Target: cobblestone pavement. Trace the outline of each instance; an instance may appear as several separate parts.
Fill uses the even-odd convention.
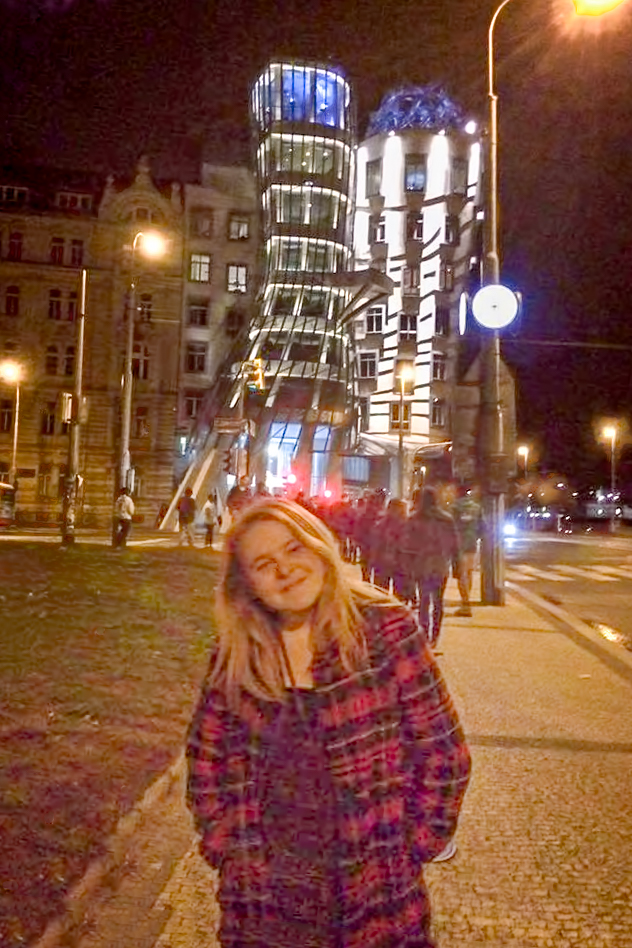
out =
[[[440,661],[463,720],[473,752],[474,771],[457,834],[457,854],[452,860],[426,868],[432,901],[438,948],[632,948],[632,806],[629,801],[632,771],[632,655],[606,663],[613,649],[575,640],[519,602],[513,600],[506,608],[476,607],[473,619],[446,618]],[[159,935],[146,943],[153,948],[217,948],[215,933],[218,918],[214,874],[202,863],[192,842],[155,898],[152,911],[161,921]],[[128,945],[141,948],[138,937]]]

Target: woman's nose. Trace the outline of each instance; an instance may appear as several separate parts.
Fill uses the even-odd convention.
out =
[[[291,569],[291,563],[288,559],[281,558],[277,560],[276,566],[276,570],[279,577],[284,578],[288,575]]]

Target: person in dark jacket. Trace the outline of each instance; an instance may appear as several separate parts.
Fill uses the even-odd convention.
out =
[[[375,492],[367,498],[364,508],[357,518],[354,530],[359,553],[363,581],[370,581],[376,564],[377,547],[379,543],[379,535],[378,524],[384,514],[384,495],[380,492]]]
[[[223,948],[387,948],[433,948],[429,904],[421,867],[442,852],[454,833],[470,770],[470,757],[457,716],[443,680],[412,613],[385,592],[348,575],[333,535],[318,518],[291,501],[272,500],[248,507],[226,536],[222,573],[216,595],[217,643],[188,739],[188,798],[201,838],[201,850],[208,863],[219,870],[220,940]]]
[[[376,523],[374,548],[375,564],[375,583],[385,589],[389,589],[392,580],[394,594],[404,601],[414,600],[415,596],[415,586],[411,576],[406,548],[407,544],[408,520],[406,504],[403,500],[390,499],[385,515]]]
[[[431,645],[437,645],[443,617],[443,600],[451,565],[459,563],[459,543],[455,524],[450,514],[439,507],[436,491],[431,487],[427,487],[416,497],[416,507],[408,522],[406,549],[410,564],[411,578],[418,585],[420,598],[419,617],[421,627],[428,636]]]

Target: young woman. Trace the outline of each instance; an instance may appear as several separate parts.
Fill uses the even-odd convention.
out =
[[[350,576],[329,529],[310,512],[287,500],[264,500],[249,506],[227,534],[222,575],[216,598],[218,640],[189,739],[189,800],[201,837],[202,855],[220,872],[221,941],[226,948],[431,948],[430,907],[420,868],[443,850],[454,831],[471,764],[455,710],[413,615],[389,595]]]

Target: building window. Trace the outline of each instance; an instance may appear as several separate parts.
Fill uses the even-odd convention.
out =
[[[248,215],[238,214],[230,214],[228,221],[228,240],[247,240],[250,236],[250,219]]]
[[[211,274],[211,259],[210,255],[204,254],[192,254],[190,262],[190,280],[193,282],[210,282]]]
[[[399,317],[399,342],[415,342],[417,335],[417,316],[409,314],[401,313]]]
[[[433,381],[445,381],[446,377],[447,357],[445,353],[435,352],[432,358],[432,377]]]
[[[446,405],[443,399],[437,398],[433,400],[431,415],[431,425],[434,427],[446,427]]]
[[[418,291],[420,283],[420,272],[418,267],[404,267],[402,270],[402,289],[404,293]]]
[[[52,488],[53,478],[52,466],[49,462],[45,462],[39,466],[37,491],[39,497],[46,498],[55,496]]]
[[[376,306],[367,307],[366,316],[366,333],[382,333],[383,329],[383,322],[385,314],[384,307],[380,305]]]
[[[208,208],[200,208],[192,211],[192,233],[197,236],[209,238],[213,236],[213,230],[214,218],[212,209]]]
[[[233,293],[247,293],[247,265],[227,264],[227,291]]]
[[[287,271],[295,271],[302,268],[302,246],[300,242],[291,240],[281,243],[280,250],[280,269]]]
[[[412,154],[405,155],[404,185],[406,192],[425,192],[426,188],[427,174],[427,164],[426,155]]]
[[[406,235],[408,240],[423,241],[423,215],[416,212],[412,212],[407,215],[406,223],[407,231]]]
[[[5,299],[5,313],[9,316],[15,316],[19,315],[20,294],[20,290],[18,286],[10,286],[6,288]]]
[[[467,191],[467,172],[468,168],[466,159],[453,159],[452,166],[452,172],[451,176],[452,192],[461,195],[465,195]]]
[[[47,347],[45,358],[45,374],[51,376],[57,375],[58,369],[58,350],[55,344]]]
[[[390,426],[392,430],[410,431],[410,426],[411,408],[410,403],[404,402],[401,404],[402,412],[400,424],[400,401],[393,401],[390,406]]]
[[[376,196],[380,194],[382,174],[382,160],[379,158],[366,163],[366,181],[365,183],[366,197]]]
[[[48,315],[49,319],[60,320],[62,313],[62,292],[58,289],[49,290],[49,296]]]
[[[377,371],[377,357],[375,352],[361,352],[359,358],[359,370],[360,378],[364,379],[368,378],[372,379],[376,377]]]
[[[443,291],[452,291],[454,288],[454,266],[444,261],[441,263],[439,288]]]
[[[203,401],[203,397],[202,393],[190,393],[185,396],[184,408],[185,410],[185,415],[187,419],[193,419],[197,418]]]
[[[65,351],[64,362],[64,370],[63,374],[66,376],[73,376],[75,369],[75,346],[68,346]]]
[[[208,302],[190,302],[188,305],[188,325],[202,327],[207,326],[208,320]]]
[[[441,336],[450,336],[450,310],[446,307],[438,307],[436,311],[435,324],[435,334]]]
[[[75,320],[77,315],[77,293],[73,291],[69,293],[67,308],[67,321],[71,322]]]
[[[451,246],[457,246],[460,242],[460,229],[458,216],[454,215],[449,215],[446,217],[445,232],[445,243]]]
[[[83,240],[77,239],[73,239],[71,242],[71,266],[79,268],[83,266],[84,248],[84,244]]]
[[[317,272],[322,273],[327,272],[328,266],[328,249],[326,244],[317,243],[316,245],[310,244],[307,248],[306,270],[313,272]]]
[[[371,217],[369,220],[369,244],[378,243],[383,243],[385,240],[385,219],[383,215],[379,217]]]
[[[150,356],[148,347],[139,343],[135,343],[133,348],[132,369],[132,373],[134,378],[142,380],[147,380],[149,376],[149,366]]]
[[[207,348],[205,343],[191,342],[187,344],[186,357],[186,371],[189,373],[204,373],[206,369],[206,354]]]
[[[5,204],[22,205],[26,203],[28,193],[27,189],[10,186],[0,187],[0,201]]]
[[[138,310],[139,316],[141,320],[147,322],[151,320],[152,312],[152,295],[146,293],[141,295]]]
[[[245,329],[247,322],[247,315],[238,305],[234,305],[227,311],[224,323],[226,335],[231,338],[236,338]]]
[[[50,256],[50,263],[57,265],[63,265],[64,259],[64,246],[65,242],[63,238],[57,237],[53,237],[51,241]]]
[[[0,403],[0,432],[6,433],[12,430],[13,424],[13,403],[11,400],[3,399]]]
[[[147,438],[149,435],[149,410],[147,406],[138,406],[135,411],[134,416],[133,436],[136,438]]]
[[[56,402],[52,401],[46,403],[42,410],[41,423],[41,434],[43,435],[50,436],[55,434],[56,406]]]
[[[359,398],[359,427],[360,431],[365,431],[369,430],[370,424],[370,398]]]
[[[23,245],[23,235],[18,232],[12,232],[9,237],[8,254],[8,259],[11,261],[19,261],[22,259]]]

